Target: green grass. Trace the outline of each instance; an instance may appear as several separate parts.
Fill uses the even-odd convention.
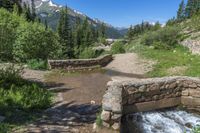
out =
[[[30,60],[27,62],[28,68],[35,70],[44,70],[48,69],[48,66],[47,61],[33,59],[31,60]]]
[[[15,70],[15,69],[12,65],[11,67],[0,69],[0,116],[4,116],[6,119],[1,123],[0,124],[0,133],[4,133],[11,132],[11,129],[14,128],[22,126],[30,122],[35,120],[40,117],[40,113],[51,105],[52,101],[53,94],[39,85],[35,83],[30,82],[23,79],[21,77],[19,74],[19,70]]]
[[[171,75],[176,76],[181,75],[188,76],[199,77],[200,75],[200,69],[198,69],[200,65],[200,56],[191,54],[188,49],[182,46],[178,45],[173,49],[171,50],[167,50],[155,49],[152,47],[150,47],[140,44],[138,40],[136,40],[127,46],[127,50],[130,51],[135,52],[139,54],[143,57],[158,62],[153,66],[153,70],[147,74],[150,77],[154,77],[173,76]],[[168,73],[168,71],[170,68],[174,68],[175,67],[183,67],[187,68],[184,72],[177,74],[172,74]]]

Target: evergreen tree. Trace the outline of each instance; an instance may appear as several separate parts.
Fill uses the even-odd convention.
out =
[[[190,18],[191,17],[195,14],[199,12],[200,8],[200,0],[188,0],[186,7],[185,13],[186,17]]]
[[[69,23],[68,13],[68,9],[66,5],[66,8],[61,10],[61,13],[59,22],[57,30],[58,30],[58,34],[60,38],[60,43],[62,44],[62,48],[63,56],[67,58],[71,58],[71,54],[72,44],[70,41],[71,31]]]
[[[46,19],[45,20],[45,28],[47,31],[48,27],[48,23]]]
[[[35,4],[35,0],[31,0],[31,11],[32,15],[31,16],[31,20],[34,21],[35,20],[37,16],[36,13]]]
[[[25,17],[27,21],[32,21],[32,15],[29,5],[28,6],[25,2],[23,5],[24,5],[23,8],[23,13],[24,19]]]
[[[127,33],[127,37],[130,42],[134,36],[134,29],[132,25],[131,25]]]
[[[102,38],[106,38],[106,27],[104,23],[102,23],[100,27],[100,37]]]
[[[21,4],[21,0],[0,0],[0,8],[4,8],[10,11],[14,11],[13,10],[15,3],[18,7],[19,11],[20,14],[22,11]]]
[[[179,8],[177,14],[177,19],[179,20],[183,20],[185,17],[185,7],[184,0],[182,0],[179,6]]]
[[[77,58],[82,50],[81,47],[83,33],[82,28],[81,21],[79,17],[76,17],[76,23],[74,28],[74,32],[73,37],[74,35],[73,39],[74,41],[75,55]]]
[[[13,13],[19,15],[20,15],[20,10],[18,6],[17,5],[16,3],[13,8]]]

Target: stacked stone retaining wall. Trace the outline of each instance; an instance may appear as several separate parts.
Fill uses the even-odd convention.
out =
[[[98,58],[90,59],[77,59],[61,60],[48,60],[48,62],[50,69],[61,69],[72,70],[89,69],[93,68],[106,66],[111,60],[112,62],[112,55],[106,55]]]
[[[165,108],[179,106],[177,105],[182,105],[190,109],[200,110],[200,78],[180,77],[168,77],[166,78],[145,79],[137,82],[133,81],[109,82],[107,91],[103,98],[103,111],[101,117],[103,121],[103,125],[107,127],[111,127],[116,130],[120,130],[122,116],[128,114],[138,112],[148,111]]]

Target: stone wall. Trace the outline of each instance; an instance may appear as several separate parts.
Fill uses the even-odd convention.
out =
[[[106,55],[98,58],[90,59],[77,59],[61,60],[48,60],[48,62],[50,69],[60,69],[73,70],[88,69],[95,68],[100,66],[101,67],[106,65],[112,61],[112,55]]]
[[[163,108],[174,107],[180,105],[182,105],[188,108],[193,109],[200,110],[200,79],[196,78],[184,77],[168,77],[166,78],[144,79],[137,82],[133,81],[113,82],[113,81],[108,83],[108,88],[106,93],[103,98],[103,111],[101,117],[103,121],[103,125],[107,127],[111,127],[116,130],[120,130],[121,120],[122,116],[128,114],[132,113],[139,112],[154,110]]]

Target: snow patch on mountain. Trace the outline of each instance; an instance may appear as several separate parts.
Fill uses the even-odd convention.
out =
[[[58,6],[55,4],[50,0],[49,2],[49,6],[56,7]]]
[[[77,11],[78,10],[73,10],[74,12],[80,15],[87,16],[81,12]]]

